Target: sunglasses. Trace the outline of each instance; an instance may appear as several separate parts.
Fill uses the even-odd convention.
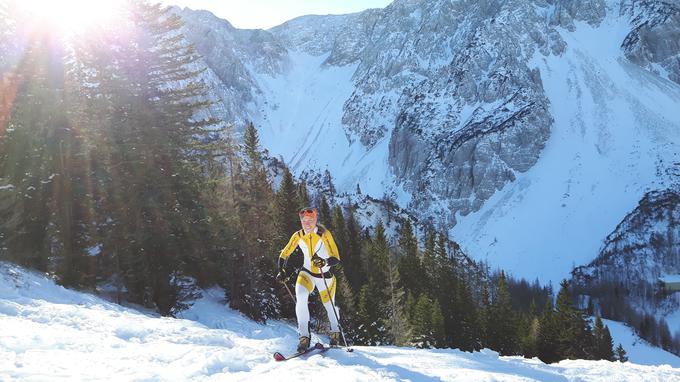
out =
[[[316,217],[316,210],[314,209],[304,209],[299,212],[299,215],[301,218],[306,216],[315,217]]]

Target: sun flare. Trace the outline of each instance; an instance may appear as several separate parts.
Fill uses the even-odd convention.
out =
[[[104,23],[108,23],[113,20],[120,10],[121,0],[104,0],[100,1],[86,0],[25,0],[21,1],[17,1],[17,7],[33,20],[36,25],[42,28],[56,29],[62,32],[71,33],[82,33],[94,26],[100,26]]]

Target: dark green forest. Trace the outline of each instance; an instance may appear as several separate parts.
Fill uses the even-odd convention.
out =
[[[393,216],[399,231],[391,238],[383,221],[367,227],[356,218],[363,202],[320,191],[295,178],[282,162],[275,166],[260,143],[257,128],[251,123],[239,127],[208,112],[211,102],[206,84],[201,81],[201,59],[181,35],[181,20],[166,8],[147,2],[127,2],[125,34],[93,33],[71,45],[39,30],[27,37],[20,61],[3,73],[0,91],[0,258],[48,274],[65,287],[101,294],[117,302],[150,308],[165,316],[173,316],[199,297],[202,289],[218,285],[225,290],[225,303],[256,321],[295,319],[293,301],[275,277],[277,257],[292,233],[300,228],[296,211],[307,204],[319,207],[320,221],[332,232],[340,252],[338,301],[342,326],[352,344],[455,348],[470,352],[488,347],[504,355],[524,355],[552,363],[567,358],[626,360],[622,347],[615,353],[610,332],[598,317],[593,324],[584,311],[577,309],[570,285],[564,282],[555,297],[550,288],[508,276],[467,258],[443,227],[423,227],[414,219]],[[316,331],[326,331],[325,313],[318,298],[310,298]]]

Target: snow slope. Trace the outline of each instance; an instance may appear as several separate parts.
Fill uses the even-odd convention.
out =
[[[455,350],[425,350],[391,347],[357,347],[353,354],[334,349],[326,354],[280,363],[271,360],[274,350],[292,351],[297,336],[292,326],[279,322],[259,325],[224,307],[220,300],[222,292],[211,290],[179,319],[163,318],[113,304],[92,296],[64,289],[43,276],[0,262],[0,381],[108,381],[113,380],[166,381],[314,380],[321,378],[327,381],[392,381],[396,380],[427,381],[431,380],[464,381],[680,381],[680,359],[654,348],[645,348],[640,355],[631,351],[631,360],[645,356],[644,362],[665,363],[673,365],[645,366],[638,364],[583,361],[566,361],[553,365],[545,365],[536,359],[528,360],[518,357],[501,357],[490,351],[466,353]],[[612,331],[616,340],[619,332],[627,332],[618,328]]]
[[[383,195],[391,180],[387,160],[388,139],[384,139],[372,149],[368,150],[358,142],[350,142],[341,126],[344,103],[355,89],[352,80],[357,64],[338,66],[323,65],[330,53],[316,56],[303,52],[290,50],[287,70],[283,75],[275,76],[260,74],[256,76],[258,84],[263,93],[263,100],[259,101],[259,117],[254,121],[259,130],[262,144],[274,156],[283,158],[284,162],[296,173],[306,170],[313,170],[321,173],[328,169],[339,182],[336,186],[342,191],[353,191],[359,182],[364,192],[375,195]]]
[[[666,188],[672,181],[665,171],[669,164],[680,161],[680,112],[680,86],[644,70],[627,60],[619,47],[630,27],[628,21],[609,10],[607,17],[598,28],[578,22],[574,33],[561,28],[560,32],[567,45],[567,50],[561,57],[536,55],[532,65],[540,70],[543,86],[551,102],[551,114],[555,120],[550,138],[537,164],[487,201],[481,210],[459,219],[459,224],[451,230],[451,236],[461,244],[466,253],[519,276],[557,284],[561,279],[568,278],[573,265],[587,264],[598,255],[603,240],[634,207],[647,191]]]

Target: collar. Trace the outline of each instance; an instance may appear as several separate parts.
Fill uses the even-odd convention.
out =
[[[308,235],[312,233],[318,233],[318,227],[319,229],[318,225],[316,225],[313,231],[309,233],[306,233],[303,228],[303,231],[302,229],[304,237],[305,236]]]

